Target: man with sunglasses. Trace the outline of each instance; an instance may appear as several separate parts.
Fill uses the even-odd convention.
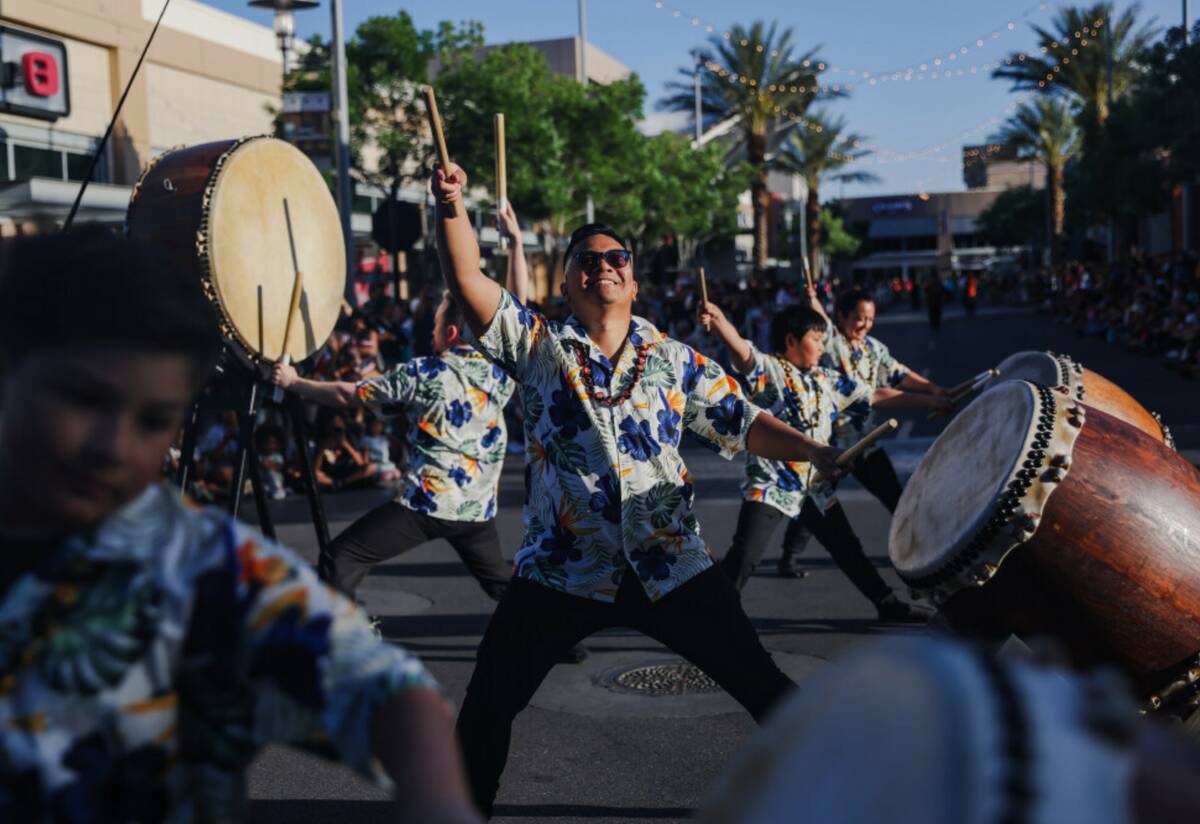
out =
[[[490,816],[508,751],[512,724],[561,654],[594,632],[619,625],[639,630],[695,663],[759,720],[792,685],[762,646],[732,586],[715,564],[693,514],[693,487],[678,448],[685,428],[727,458],[746,449],[769,459],[812,461],[822,473],[835,478],[837,450],[821,445],[746,402],[735,382],[715,363],[631,313],[637,293],[632,257],[618,233],[593,223],[575,230],[568,246],[562,292],[573,314],[563,322],[551,322],[532,312],[480,271],[478,244],[461,195],[468,182],[462,168],[435,169],[431,187],[438,202],[438,249],[447,286],[459,301],[475,346],[520,383],[526,412],[526,534],[515,561],[515,574],[485,633],[457,725],[477,805]]]

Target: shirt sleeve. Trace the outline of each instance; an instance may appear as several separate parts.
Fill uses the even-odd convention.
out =
[[[437,689],[437,684],[418,659],[377,635],[358,606],[318,580],[310,564],[232,519],[225,519],[219,557],[197,578],[195,607],[185,647],[184,673],[192,673],[190,695],[197,715],[208,717],[209,738],[216,748],[248,747],[252,751],[271,743],[299,745],[339,761],[386,788],[391,783],[371,752],[371,720],[376,711],[406,689]],[[217,678],[195,677],[215,670]],[[214,691],[204,701],[204,684]]]
[[[747,389],[747,395],[751,402],[764,409],[772,409],[780,399],[779,387],[785,385],[775,358],[764,354],[751,342],[751,363],[746,370],[739,370],[734,366],[734,372],[741,374],[743,383]]]
[[[684,346],[688,358],[684,366],[686,402],[683,424],[690,432],[727,459],[746,449],[746,438],[753,421],[761,411],[757,406],[746,400],[736,380],[725,372],[715,361],[706,358],[689,347]]]
[[[507,291],[502,289],[500,303],[489,326],[482,335],[476,335],[468,326],[463,335],[464,339],[516,380],[523,381],[528,373],[529,368],[542,344],[549,340],[549,330],[545,317],[528,309]]]
[[[386,417],[401,415],[416,402],[419,396],[421,365],[421,361],[412,361],[399,365],[383,375],[357,383],[356,394],[370,412],[376,415]]]
[[[892,356],[887,346],[877,340],[872,340],[873,345],[877,347],[879,356],[879,365],[876,378],[877,387],[896,387],[908,373],[908,369]]]
[[[869,406],[875,388],[861,381],[857,381],[836,369],[822,367],[822,370],[829,385],[832,402],[835,410],[839,412],[859,404]]]

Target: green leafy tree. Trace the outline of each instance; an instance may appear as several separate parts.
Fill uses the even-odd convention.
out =
[[[847,132],[845,118],[832,116],[826,111],[818,111],[809,117],[806,124],[797,126],[790,132],[771,165],[775,168],[803,177],[807,188],[804,222],[810,269],[815,275],[818,271],[819,254],[821,249],[823,224],[820,203],[820,188],[823,181],[834,181],[868,183],[877,181],[878,177],[868,172],[860,171],[845,171],[846,167],[868,155],[870,151],[860,148],[864,139],[856,134]]]
[[[994,138],[1016,148],[1020,157],[1039,160],[1046,168],[1047,235],[1053,255],[1057,258],[1057,240],[1062,234],[1066,213],[1064,179],[1066,163],[1080,151],[1080,135],[1068,102],[1050,97],[1038,97],[1031,101],[1022,103]]]
[[[665,133],[645,140],[640,167],[631,178],[643,206],[641,222],[625,227],[647,247],[669,234],[676,236],[681,263],[688,265],[694,262],[699,246],[708,241],[736,234],[737,199],[749,183],[751,171],[747,164],[726,165],[724,148],[713,144],[694,149],[689,139],[673,133]]]
[[[1038,246],[1044,242],[1044,234],[1047,223],[1046,197],[1044,192],[1028,186],[1021,186],[1005,190],[976,218],[980,233],[987,242],[998,247],[1011,247],[1025,245]]]
[[[700,58],[709,69],[701,74],[701,108],[707,122],[712,123],[733,119],[737,122],[748,161],[754,172],[751,184],[754,224],[753,257],[755,270],[760,273],[766,269],[768,254],[770,195],[768,188],[768,140],[782,120],[803,116],[818,93],[819,73],[825,66],[816,59],[816,48],[800,55],[795,51],[793,30],[757,21],[748,28],[734,25],[727,36],[711,36],[709,49],[700,53]],[[680,69],[688,81],[669,84],[670,93],[660,104],[661,108],[679,111],[693,111],[695,102],[691,68]]]
[[[1032,26],[1038,40],[1037,50],[1030,54],[1011,53],[1002,66],[993,71],[993,77],[1012,80],[1014,90],[1042,91],[1070,96],[1078,105],[1090,122],[1103,127],[1110,113],[1109,99],[1120,99],[1133,87],[1144,70],[1139,59],[1158,33],[1152,24],[1139,22],[1140,4],[1134,3],[1117,15],[1111,1],[1085,6],[1060,9],[1051,27]],[[1111,98],[1109,87],[1109,52],[1112,56],[1112,81]]]
[[[849,231],[844,224],[844,218],[828,207],[821,208],[820,219],[822,227],[821,238],[821,251],[829,258],[854,258],[858,253],[863,240]]]

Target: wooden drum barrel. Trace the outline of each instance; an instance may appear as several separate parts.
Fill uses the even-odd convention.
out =
[[[1116,417],[1071,398],[1065,389],[1012,380],[995,385],[959,414],[929,450],[909,482],[894,514],[889,541],[891,562],[913,590],[934,600],[955,628],[997,636],[1047,634],[1062,640],[1078,663],[1117,663],[1145,690],[1154,690],[1200,651],[1200,472],[1161,442]]]
[[[1003,380],[1018,379],[1050,386],[1060,385],[1068,387],[1073,397],[1120,419],[1173,448],[1170,433],[1157,415],[1149,411],[1118,385],[1082,365],[1065,355],[1038,351],[1025,351],[1016,353],[1005,359],[997,368],[999,374],[984,386],[985,390]]]
[[[286,354],[295,362],[314,354],[330,335],[341,311],[346,273],[345,246],[335,203],[319,171],[305,155],[289,143],[270,137],[220,141],[172,151],[151,163],[135,186],[126,215],[127,236],[159,245],[198,278],[220,314],[222,330],[235,353],[252,364],[273,362]],[[295,276],[288,225],[289,215],[297,263],[303,274],[303,291],[295,329],[284,354],[282,349]]]

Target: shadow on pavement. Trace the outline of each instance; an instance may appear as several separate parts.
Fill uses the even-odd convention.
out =
[[[249,818],[257,824],[327,824],[332,821],[352,821],[356,824],[392,824],[398,815],[395,802],[387,800],[282,799],[272,800],[252,800],[249,805]]]

